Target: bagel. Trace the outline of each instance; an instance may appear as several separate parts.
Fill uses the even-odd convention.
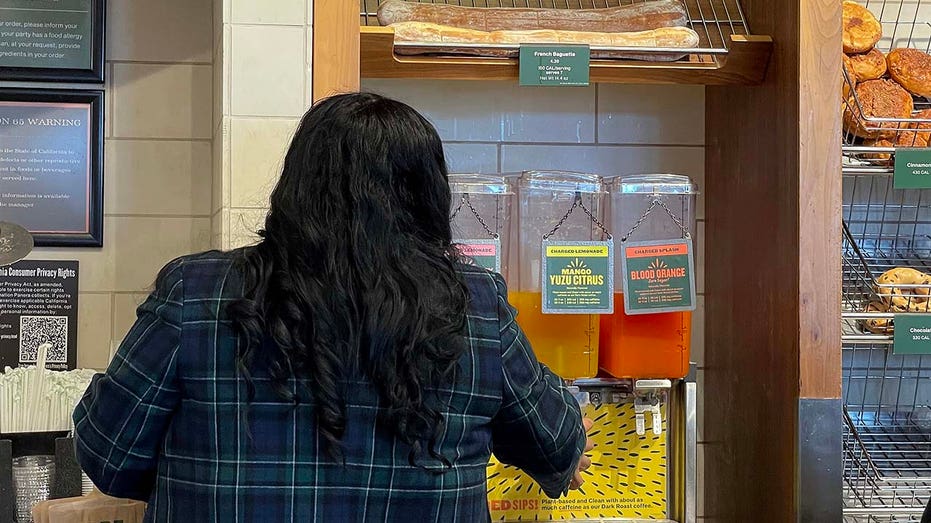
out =
[[[887,63],[885,55],[878,49],[874,48],[865,53],[849,55],[850,64],[854,71],[859,82],[880,78],[887,72]]]
[[[843,55],[843,65],[846,77],[842,79],[842,95],[845,100],[850,96],[851,89],[856,86],[857,80],[857,74],[850,59],[847,55]]]
[[[897,122],[874,122],[865,120],[869,118],[886,118],[904,120],[910,117],[914,108],[913,98],[905,89],[891,80],[880,79],[867,81],[857,85],[855,89],[856,98],[849,98],[844,113],[844,124],[847,131],[863,138],[872,139],[877,139],[881,138],[894,139],[900,126],[905,127],[905,123]]]
[[[843,1],[843,51],[848,54],[863,53],[871,50],[882,37],[882,25],[868,9],[853,1]]]
[[[862,326],[871,333],[888,335],[893,333],[893,320],[890,318],[870,318],[861,321]],[[887,307],[884,303],[878,302],[871,302],[867,307],[866,312],[871,313],[882,313],[889,312]]]
[[[909,48],[897,48],[890,52],[887,58],[889,75],[897,82],[914,95],[925,97],[931,97],[931,55],[917,49]]]
[[[931,276],[921,271],[912,268],[898,267],[887,271],[877,278],[875,292],[886,306],[887,310],[892,309],[898,312],[927,312],[931,306],[929,302],[929,294],[931,294]]]

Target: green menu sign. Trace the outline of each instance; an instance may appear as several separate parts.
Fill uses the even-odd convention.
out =
[[[614,259],[613,242],[565,242],[543,241],[543,250],[542,293],[543,297],[542,312],[546,314],[612,314],[614,310]]]
[[[691,239],[639,242],[626,242],[622,244],[621,261],[622,265],[625,312],[629,315],[681,311],[690,311],[696,309],[696,294],[694,277],[694,259]]]
[[[895,314],[894,319],[894,328],[893,353],[905,355],[920,355],[931,354],[931,315],[925,314]]]
[[[931,188],[931,149],[923,148],[908,148],[906,149],[896,149],[894,169],[894,189],[920,189]]]
[[[519,70],[519,82],[521,86],[589,86],[590,72],[590,48],[586,45],[565,45],[561,46],[521,45],[520,49]]]

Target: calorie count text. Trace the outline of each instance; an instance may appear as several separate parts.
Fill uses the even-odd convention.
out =
[[[927,163],[918,163],[908,162],[907,165],[913,175],[931,175],[931,164]]]
[[[913,341],[931,341],[931,328],[920,328],[912,327],[909,329],[909,333],[911,336]]]
[[[575,52],[561,52],[555,51],[547,52],[535,51],[534,56],[541,59],[541,63],[537,69],[547,81],[569,81],[568,75],[572,70],[571,66],[560,65],[562,62],[562,58],[574,58],[577,56]]]

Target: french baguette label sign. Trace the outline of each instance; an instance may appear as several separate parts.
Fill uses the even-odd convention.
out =
[[[690,239],[641,242],[628,242],[622,243],[621,261],[622,265],[625,313],[629,315],[682,311],[693,311],[696,307],[696,293],[694,277],[694,261],[692,243]]]
[[[457,250],[468,262],[494,272],[500,273],[501,267],[501,253],[500,240],[496,239],[483,240],[481,239],[462,239],[458,240],[454,240]]]
[[[894,189],[924,189],[931,188],[931,148],[902,148],[896,150],[894,168]]]
[[[931,317],[926,314],[896,314],[894,318],[893,353],[897,355],[924,355],[931,354]]]
[[[547,314],[612,314],[614,310],[614,255],[613,242],[593,242],[543,241],[543,250],[542,313]]]
[[[590,47],[586,45],[565,45],[559,46],[521,45],[519,59],[519,82],[521,86],[588,86],[590,79]]]

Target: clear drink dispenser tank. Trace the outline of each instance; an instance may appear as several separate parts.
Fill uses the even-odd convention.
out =
[[[452,195],[451,210],[451,224],[453,240],[461,254],[473,262],[490,270],[501,273],[507,279],[510,218],[514,194],[508,181],[501,176],[474,174],[449,174],[449,182]]]
[[[600,335],[600,366],[603,371],[617,378],[656,378],[679,379],[688,375],[691,337],[691,311],[694,307],[694,273],[681,279],[679,264],[685,264],[683,241],[690,241],[695,227],[694,206],[698,192],[697,187],[688,176],[664,174],[648,174],[614,178],[610,183],[610,226],[614,235],[615,251],[619,259],[630,245],[647,246],[644,257],[630,258],[634,250],[627,249],[627,264],[637,275],[627,281],[637,281],[638,296],[629,296],[625,305],[622,282],[628,277],[620,260],[615,266],[616,293],[614,314],[601,316]],[[656,249],[654,257],[651,248]]]
[[[602,225],[606,192],[602,177],[592,174],[552,171],[531,171],[522,173],[518,181],[517,254],[510,259],[509,302],[518,309],[518,321],[531,343],[537,357],[561,377],[570,380],[594,377],[598,371],[598,343],[599,317],[595,314],[548,314],[543,311],[542,300],[543,240],[560,241],[603,241],[606,234]]]

